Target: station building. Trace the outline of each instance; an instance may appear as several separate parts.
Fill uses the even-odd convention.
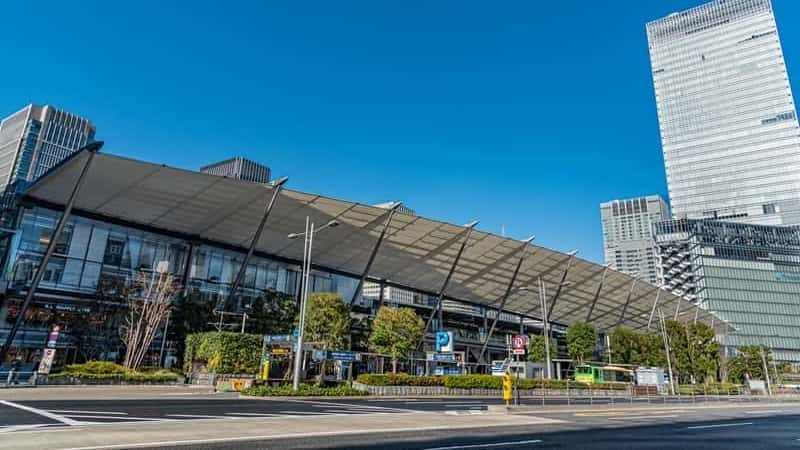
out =
[[[288,189],[283,183],[261,184],[85,150],[69,157],[25,189],[15,206],[13,228],[5,237],[0,310],[0,341],[5,339],[19,311],[75,184],[82,181],[70,215],[12,347],[12,353],[28,357],[43,346],[50,325],[81,317],[86,326],[63,330],[56,364],[84,359],[87,342],[106,343],[115,331],[111,318],[118,309],[120,292],[137,271],[152,271],[160,263],[179,278],[182,288],[176,313],[185,321],[198,307],[240,311],[274,293],[298,296],[304,240],[287,238],[289,234],[303,231],[307,217],[318,225],[335,220],[339,225],[314,235],[310,291],[338,292],[350,305],[354,315],[371,316],[385,303],[412,306],[430,323],[423,350],[432,350],[434,330],[454,331],[455,346],[472,372],[506,356],[506,334],[540,334],[545,320],[559,336],[572,321],[591,321],[601,333],[618,326],[655,331],[659,311],[684,321],[699,320],[723,329],[724,323],[691,303],[646,282],[580,258],[533,244],[480,231],[472,224],[462,226],[415,215],[398,207],[374,206]],[[383,297],[388,288],[413,294],[398,303]],[[119,348],[105,348],[93,353],[114,359]],[[237,286],[237,275],[244,262],[246,268]],[[543,315],[542,299],[549,314]]]

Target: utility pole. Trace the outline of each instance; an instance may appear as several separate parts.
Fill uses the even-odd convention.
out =
[[[667,362],[668,367],[668,371],[670,382],[670,390],[672,395],[675,395],[675,382],[672,369],[670,351],[669,340],[667,335],[663,310],[659,310],[662,335],[664,343]]]

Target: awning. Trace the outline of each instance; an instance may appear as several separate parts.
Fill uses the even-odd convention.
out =
[[[100,153],[94,158],[75,206],[75,212],[93,215],[244,249],[248,247],[272,193],[271,186],[206,174]],[[359,277],[363,271],[388,214],[386,209],[284,188],[280,194],[255,251],[263,254],[299,262],[302,258],[303,240],[288,240],[287,234],[303,230],[307,215],[318,226],[336,218],[342,224],[314,236],[314,262],[316,267]],[[558,288],[570,255],[477,230],[471,233],[468,243],[446,291],[446,297],[475,304],[496,307],[506,290],[523,246],[527,254],[514,287],[529,286],[530,290],[518,290],[509,297],[504,309],[512,313],[541,318],[536,280],[541,276],[546,286],[548,305]],[[429,293],[438,293],[466,232],[465,227],[418,216],[396,212],[369,274],[369,278]],[[600,331],[620,325],[640,330],[647,328],[658,290],[656,286],[609,269],[590,319]],[[601,280],[604,267],[575,257],[550,317],[552,321],[564,324],[585,320]],[[42,177],[24,192],[27,199],[56,208],[63,207],[88,155],[83,152],[74,155]],[[712,324],[712,315],[677,296],[661,290],[657,307],[670,319],[676,315],[683,322],[699,321]],[[721,320],[713,319],[717,329],[725,328]]]

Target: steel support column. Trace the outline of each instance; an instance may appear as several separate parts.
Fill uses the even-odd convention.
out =
[[[417,345],[418,350],[423,345],[425,336],[429,329],[434,316],[438,313],[441,308],[441,304],[447,287],[454,272],[459,262],[471,234],[478,221],[474,221],[466,225],[466,230],[464,238],[448,273],[438,294],[436,303],[427,321],[421,338]]]
[[[477,361],[481,362],[488,346],[489,341],[492,336],[504,307],[512,291],[522,264],[527,256],[527,249],[529,244],[533,241],[534,237],[530,237],[524,241],[520,249],[521,253],[516,266],[509,283],[497,309],[496,315],[487,333]]]
[[[236,293],[246,272],[247,266],[255,250],[255,248],[263,232],[264,227],[276,201],[277,197],[286,181],[288,181],[288,177],[284,177],[275,181],[272,185],[272,195],[270,200],[266,207],[248,250],[231,287],[227,298],[221,306],[220,310],[224,311],[229,303],[233,300]]]
[[[589,323],[597,302],[598,302],[600,294],[604,284],[609,268],[610,267],[606,266],[601,277],[600,283],[599,283],[589,310],[586,317],[586,322]]]
[[[649,318],[647,327],[648,331],[651,329],[651,326],[654,316],[660,297],[660,296],[662,289],[658,288],[651,312]]]
[[[618,320],[617,326],[619,326],[623,323],[627,309],[630,303],[635,286],[639,278],[634,278],[631,283],[631,286],[625,302],[623,306],[619,321]]]
[[[85,180],[86,175],[96,154],[103,146],[103,141],[97,141],[88,144],[78,151],[81,152],[88,151],[88,156],[75,183],[66,203],[64,211],[58,221],[55,229],[49,240],[46,251],[35,274],[19,312],[17,318],[6,339],[5,343],[0,351],[0,364],[4,361],[16,335],[20,327],[25,320],[26,313],[32,301],[62,233],[63,229],[71,215],[74,204],[78,194]]]
[[[185,261],[185,266],[183,272],[181,281],[182,285],[181,294],[181,298],[184,299],[188,296],[188,282],[195,245],[192,241],[188,243],[187,255]]]
[[[402,204],[401,202],[396,202],[391,208],[380,235],[373,248],[364,270],[360,278],[350,302],[350,308],[351,310],[361,292],[364,283],[367,277],[386,234],[391,223],[394,214]]]
[[[548,310],[547,317],[544,317],[545,320],[549,322],[550,321],[550,317],[554,310],[556,305],[556,303],[565,284],[572,262],[574,259],[576,252],[571,253],[567,262],[567,265],[563,273],[552,300],[551,301]]]

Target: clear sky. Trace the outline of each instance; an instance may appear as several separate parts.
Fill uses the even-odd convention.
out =
[[[454,0],[428,1],[185,1],[181,6],[164,6],[162,1],[69,1],[5,2],[0,37],[0,115],[4,116],[29,103],[49,103],[92,119],[107,152],[191,169],[238,153],[271,166],[275,176],[289,175],[291,188],[367,203],[400,200],[424,215],[456,223],[479,219],[481,229],[520,238],[536,234],[538,243],[561,250],[579,249],[584,258],[603,261],[599,203],[606,200],[657,193],[667,197],[644,23],[702,3],[697,0],[578,0],[498,2]],[[790,73],[800,74],[800,1],[773,0]]]

